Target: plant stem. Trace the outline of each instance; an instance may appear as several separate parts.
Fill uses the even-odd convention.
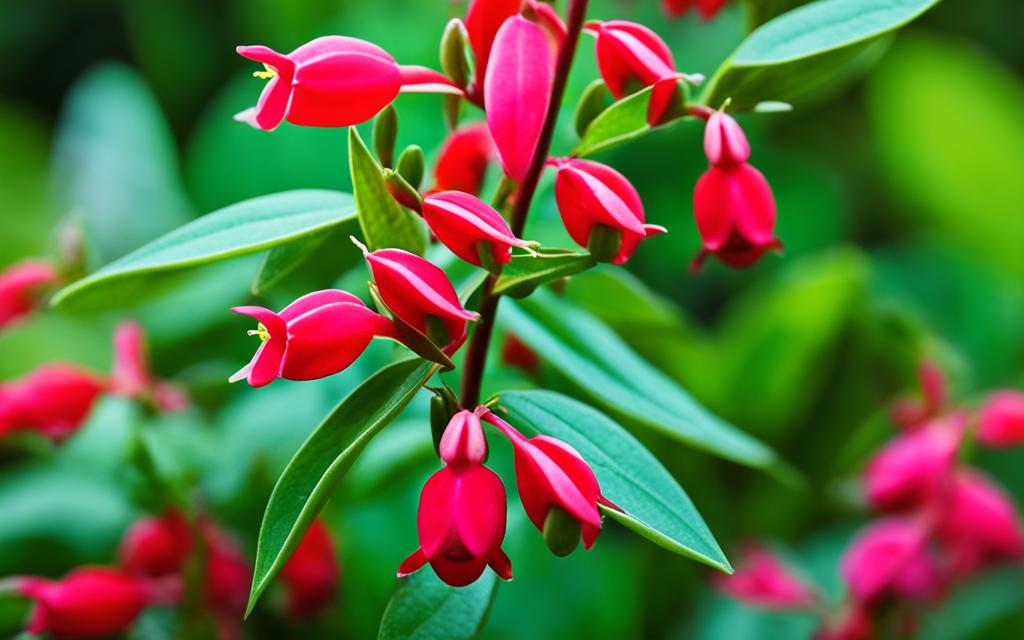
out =
[[[547,158],[569,74],[585,18],[588,0],[569,0],[567,15],[567,34],[559,50],[552,85],[552,90],[543,126],[526,175],[519,186],[511,217],[511,230],[517,238],[522,235],[530,207]],[[500,296],[493,293],[496,276],[488,276],[483,286],[479,311],[481,318],[471,337],[464,364],[461,400],[463,408],[473,410],[479,403],[483,374],[492,335]]]

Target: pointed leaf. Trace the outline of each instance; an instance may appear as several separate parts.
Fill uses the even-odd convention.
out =
[[[591,120],[574,152],[578,156],[590,155],[600,150],[638,138],[651,129],[647,119],[648,107],[652,91],[651,86],[614,103]]]
[[[451,587],[441,581],[430,568],[425,568],[401,580],[384,613],[378,636],[378,640],[471,640],[478,636],[484,624],[497,589],[497,579],[494,573],[488,569],[476,582],[461,588]]]
[[[685,492],[654,456],[634,437],[614,421],[591,407],[558,393],[539,390],[499,393],[500,406],[508,410],[508,421],[528,435],[545,434],[563,440],[576,449],[592,467],[601,485],[602,494],[623,510],[601,508],[604,513],[645,538],[671,551],[694,559],[726,572],[731,572],[731,567],[709,529]]]
[[[398,362],[385,367],[366,380],[342,401],[315,430],[296,453],[278,480],[270,497],[259,534],[252,587],[247,608],[247,615],[278,570],[282,567],[328,499],[332,490],[344,476],[368,442],[400,413],[439,366],[415,358]]]
[[[275,247],[266,254],[252,283],[251,290],[254,295],[261,296],[304,263],[308,257],[323,244],[330,234],[325,232],[311,235],[290,243]]]
[[[542,253],[535,255],[514,255],[511,261],[503,267],[501,274],[494,286],[494,293],[520,297],[528,295],[539,285],[584,271],[596,265],[596,260],[588,253],[583,253],[570,250],[544,249]]]

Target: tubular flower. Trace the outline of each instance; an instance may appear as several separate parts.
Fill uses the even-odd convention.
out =
[[[322,290],[300,297],[278,313],[256,306],[235,307],[231,311],[252,317],[259,321],[259,328],[249,333],[260,336],[262,342],[249,364],[232,376],[232,382],[244,378],[254,387],[264,386],[279,377],[292,380],[307,380],[321,378],[337,373],[348,367],[366,348],[373,337],[394,337],[394,327],[385,317],[372,311],[356,296],[340,290]]]
[[[487,454],[487,445],[479,419],[473,412],[463,410],[453,416],[440,440],[439,450],[444,466],[427,481],[421,493],[417,522],[420,548],[401,563],[397,571],[399,578],[409,575],[429,563],[440,579],[452,586],[465,586],[478,579],[487,565],[505,581],[512,578],[511,562],[501,548],[506,528],[506,494],[500,478],[482,464]]]
[[[703,240],[703,247],[691,264],[691,271],[697,272],[708,254],[716,255],[723,263],[736,268],[746,268],[754,264],[766,251],[781,249],[781,243],[775,237],[776,205],[770,186],[762,174],[746,162],[749,155],[749,146],[741,129],[731,117],[721,112],[717,112],[709,118],[705,132],[705,151],[711,165],[698,181],[694,193],[694,210],[698,229]]]
[[[423,217],[439,241],[460,258],[477,266],[492,260],[498,264],[507,264],[511,259],[511,247],[529,247],[535,244],[515,237],[505,219],[495,210],[475,196],[456,191],[444,191],[425,196],[422,209]],[[482,249],[489,252],[490,260],[482,261],[479,253]]]
[[[59,275],[53,267],[41,260],[25,260],[11,266],[0,272],[0,330],[31,312],[37,301],[37,296],[41,290],[60,281]]]
[[[256,106],[239,114],[236,118],[264,130],[273,130],[284,120],[301,126],[338,127],[358,124],[368,120],[393,101],[401,91],[420,91],[462,93],[443,74],[420,67],[402,67],[383,49],[369,42],[345,36],[324,36],[313,40],[286,55],[261,45],[236,47],[236,51],[244,57],[264,64],[266,70],[255,73],[257,77],[269,79]]]
[[[488,165],[494,157],[495,148],[486,124],[481,122],[467,125],[453,131],[443,145],[435,167],[435,191],[461,191],[475,196],[480,194]]]
[[[312,524],[280,572],[281,578],[286,587],[288,615],[296,619],[304,619],[313,617],[324,611],[334,598],[338,581],[338,565],[333,543],[329,532],[321,520],[317,518]]]
[[[885,510],[910,508],[923,505],[936,498],[944,488],[953,469],[962,436],[964,421],[962,416],[953,416],[945,420],[936,421],[918,431],[898,435],[881,449],[868,463],[864,475],[867,498],[874,507]]]
[[[451,282],[443,270],[424,259],[411,253],[397,249],[384,249],[373,252],[366,252],[366,257],[381,299],[396,319],[432,339],[445,354],[451,355],[465,342],[467,323],[478,319],[478,314],[467,310],[463,307]]]
[[[814,606],[816,599],[813,588],[801,578],[779,557],[765,550],[756,547],[748,549],[745,559],[745,565],[737,569],[733,576],[716,575],[715,583],[719,590],[747,604],[774,609],[806,609]]]
[[[27,632],[35,634],[49,633],[62,638],[105,638],[127,631],[149,602],[146,586],[136,578],[112,569],[100,567],[85,567],[73,571],[57,582],[35,577],[17,579],[16,589],[22,595],[35,600],[35,605],[28,621]]]
[[[953,479],[948,498],[939,520],[938,531],[940,536],[954,548],[963,562],[969,558],[979,563],[990,558],[1019,558],[1024,556],[1024,526],[1012,500],[1000,487],[979,471],[972,469],[962,469]]]
[[[171,412],[185,409],[190,404],[183,390],[175,385],[158,380],[152,375],[146,350],[144,330],[138,322],[128,321],[120,324],[116,329],[114,335],[114,362],[111,380],[111,392],[116,395],[148,401],[159,410]]]
[[[189,557],[192,549],[192,536],[189,523],[179,511],[172,509],[159,518],[147,518],[136,521],[122,539],[119,552],[121,566],[128,574],[149,577],[163,577],[180,573]]]
[[[578,543],[581,537],[585,548],[589,550],[598,538],[602,524],[597,504],[614,505],[601,495],[599,484],[594,472],[578,452],[563,441],[543,435],[528,439],[513,427],[493,413],[487,411],[480,417],[499,429],[512,443],[514,450],[514,462],[517,484],[523,507],[532,523],[544,534],[550,549],[558,555],[568,555]]]
[[[664,227],[644,223],[645,217],[643,205],[636,190],[622,174],[605,165],[587,160],[560,158],[549,161],[557,170],[555,186],[556,199],[562,220],[571,238],[583,247],[590,247],[593,233],[599,226],[610,230],[618,239],[618,248],[610,255],[595,255],[600,259],[620,264],[627,261],[644,238],[666,232]]]
[[[891,517],[875,522],[862,531],[844,553],[840,564],[841,572],[853,596],[860,602],[870,603],[889,597],[901,597],[919,600],[929,600],[937,596],[941,588],[941,579],[938,568],[927,547],[927,529],[921,522],[905,517]]]
[[[53,363],[40,367],[25,377],[7,384],[0,386],[0,435],[19,430],[35,430],[55,441],[61,441],[78,429],[89,415],[97,399],[106,389],[107,381],[73,365],[61,363]]]
[[[990,395],[981,409],[979,417],[978,438],[983,444],[992,447],[1013,447],[1024,443],[1024,393],[1013,390],[1000,390]]]
[[[662,0],[662,6],[666,14],[670,17],[677,17],[685,13],[692,8],[696,8],[704,20],[711,20],[724,6],[728,0]]]

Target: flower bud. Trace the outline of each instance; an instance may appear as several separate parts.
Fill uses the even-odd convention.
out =
[[[938,529],[940,537],[963,553],[971,553],[979,560],[991,558],[999,559],[1024,557],[1024,525],[1013,501],[997,484],[979,471],[972,469],[963,469],[953,479],[945,507],[940,518]]]
[[[495,154],[494,146],[486,123],[473,123],[457,129],[451,133],[441,149],[434,171],[435,191],[461,191],[478,197],[483,185],[487,169]]]
[[[953,416],[943,420],[937,421],[917,431],[900,435],[893,439],[871,458],[865,470],[865,486],[868,500],[875,508],[885,510],[905,509],[923,505],[936,498],[945,486],[955,463],[963,431],[964,421],[962,416]]]
[[[338,578],[338,567],[334,545],[329,532],[321,519],[315,519],[281,570],[280,575],[286,589],[288,615],[294,619],[307,619],[318,615],[327,609],[333,600],[337,590]]]
[[[84,567],[73,571],[59,581],[52,581],[40,578],[21,578],[16,588],[20,594],[33,599],[35,603],[26,630],[33,634],[49,634],[64,638],[104,638],[127,632],[149,602],[144,584],[137,579],[113,569],[101,567]]]
[[[73,365],[57,363],[40,366],[26,377],[4,384],[0,390],[0,435],[19,430],[36,430],[56,442],[62,441],[82,426],[100,395],[107,387],[106,381]]]
[[[524,0],[471,0],[466,14],[465,25],[469,43],[474,55],[474,87],[470,95],[480,104],[485,82],[485,76],[494,40],[499,30],[506,20],[519,13]]]
[[[415,189],[418,189],[422,183],[425,170],[425,160],[422,148],[417,145],[410,145],[404,149],[400,155],[396,165],[396,170],[407,183]]]
[[[466,53],[468,35],[464,24],[460,19],[454,18],[448,22],[442,35],[440,46],[440,55],[441,67],[445,74],[459,87],[466,88],[468,83],[469,63]]]
[[[716,576],[715,584],[722,592],[735,598],[745,604],[779,610],[800,609],[808,609],[813,608],[816,598],[813,588],[777,555],[757,547],[747,549],[743,564],[731,575]]]
[[[128,531],[122,539],[119,552],[120,562],[125,571],[132,575],[151,577],[161,577],[180,574],[192,550],[192,537],[189,524],[178,510],[171,509],[160,518],[147,518],[137,521]]]
[[[0,272],[0,329],[27,315],[38,302],[39,295],[46,288],[60,282],[60,276],[52,266],[42,260],[26,260],[11,266]]]
[[[1024,443],[1024,393],[1014,390],[1000,390],[990,395],[980,410],[978,432],[978,440],[988,446],[997,448],[1018,446]]]
[[[584,247],[590,247],[593,232],[599,225],[618,232],[618,237],[603,230],[595,248],[605,254],[598,257],[619,264],[626,262],[644,238],[666,232],[664,228],[656,225],[644,224],[645,216],[644,209],[638,193],[624,176],[608,166],[588,160],[570,159],[555,159],[550,162],[557,168],[555,187],[556,199],[561,217],[569,234],[575,242]],[[613,252],[609,247],[616,244],[618,248]]]
[[[860,602],[871,603],[890,597],[906,598],[924,601],[932,600],[941,590],[941,578],[938,567],[927,549],[927,530],[921,522],[903,517],[890,517],[871,524],[859,534],[843,554],[841,561],[841,572],[853,596]]]
[[[763,175],[747,163],[727,169],[713,166],[698,180],[694,194],[694,210],[698,229],[703,239],[703,247],[691,265],[691,270],[698,271],[707,255],[714,255],[725,264],[735,268],[746,268],[755,264],[766,251],[781,249],[781,244],[774,234],[777,207],[771,189]]]
[[[706,125],[704,141],[704,151],[709,162],[715,166],[726,167],[746,163],[750,156],[750,146],[743,131],[732,117],[721,111],[716,111],[709,118]]]
[[[276,314],[268,309],[253,306],[237,307],[231,311],[256,318],[260,324],[258,329],[249,333],[261,337],[261,344],[251,361],[230,379],[234,381],[244,378],[254,387],[264,386],[279,377],[294,380],[311,380],[335,374],[346,368],[363,352],[374,337],[395,337],[395,327],[383,316],[372,311],[356,296],[340,290],[324,290],[304,295]]]
[[[388,105],[375,117],[372,133],[372,143],[379,162],[385,168],[392,168],[394,159],[394,152],[398,129],[398,123],[397,112],[393,105]]]
[[[419,192],[404,179],[401,174],[391,169],[384,169],[383,174],[386,187],[396,202],[409,209],[416,212],[422,212],[423,203],[423,199]]]
[[[448,465],[454,467],[462,467],[481,464],[486,460],[488,451],[486,439],[479,418],[473,411],[461,410],[452,417],[448,424],[440,441],[439,448],[439,457]]]
[[[510,263],[512,247],[531,247],[533,243],[516,238],[504,218],[495,210],[474,196],[456,191],[444,191],[429,195],[424,199],[423,216],[434,234],[446,247],[463,260],[477,266],[483,266],[486,257],[499,265]],[[483,256],[480,251],[487,251]]]

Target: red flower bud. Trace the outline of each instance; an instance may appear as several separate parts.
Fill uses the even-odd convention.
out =
[[[349,126],[367,121],[395,99],[400,91],[439,91],[457,93],[462,92],[441,74],[419,67],[400,67],[388,53],[376,45],[359,39],[341,36],[325,36],[316,39],[285,55],[261,45],[236,47],[237,52],[244,57],[264,64],[268,70],[255,75],[269,79],[255,108],[247,110],[235,117],[263,130],[273,130],[284,120],[297,125],[323,127]]]
[[[555,159],[550,162],[557,168],[555,191],[560,215],[571,238],[583,247],[589,247],[592,232],[599,225],[615,230],[621,235],[621,245],[611,261],[619,265],[626,262],[639,245],[640,240],[666,231],[662,226],[644,224],[645,216],[643,205],[636,190],[622,174],[607,166],[593,161],[576,159]]]
[[[73,365],[57,363],[40,366],[28,376],[0,386],[0,435],[17,430],[35,430],[56,441],[62,440],[78,429],[89,415],[96,400],[106,387],[106,381]]]
[[[529,375],[536,375],[539,368],[540,362],[538,354],[512,333],[507,333],[502,347],[501,356],[502,362],[508,366],[516,367]]]
[[[1019,558],[1024,556],[1024,526],[1012,499],[994,482],[979,471],[972,469],[965,469],[957,473],[952,482],[948,497],[940,516],[938,530],[941,537],[962,554],[970,554],[979,562],[989,558]]]
[[[39,291],[49,285],[57,284],[60,280],[59,274],[48,264],[40,260],[25,260],[11,266],[0,272],[0,330],[29,313],[36,304]]]
[[[709,118],[706,125],[704,141],[704,151],[708,160],[713,166],[726,167],[742,164],[748,162],[750,155],[750,146],[744,133],[735,120],[730,116],[721,111],[716,111]]]
[[[249,333],[261,336],[262,343],[251,361],[232,377],[232,382],[244,378],[254,387],[264,386],[279,377],[292,380],[307,380],[325,377],[339,372],[348,367],[366,348],[374,336],[394,336],[394,327],[386,318],[372,311],[356,296],[340,290],[323,290],[308,294],[296,300],[277,314],[262,307],[250,306],[233,308],[234,312],[256,318],[260,323],[260,328]]]
[[[814,606],[816,598],[813,588],[779,557],[765,550],[755,547],[747,550],[744,566],[737,568],[736,572],[730,576],[716,574],[715,583],[719,590],[747,604],[774,609],[808,609]]]
[[[927,530],[923,523],[909,518],[891,517],[873,523],[860,533],[843,555],[841,561],[841,572],[852,594],[858,601],[869,603],[888,597],[899,597],[925,601],[933,599],[941,590],[941,578],[938,568],[927,547]]]
[[[515,237],[506,221],[498,212],[474,196],[456,191],[445,191],[432,194],[424,198],[422,214],[437,239],[456,255],[467,262],[479,266],[483,265],[479,253],[480,243],[487,245],[494,262],[506,265],[511,259],[511,247],[528,247],[535,244]]]
[[[511,580],[511,563],[501,548],[506,528],[506,494],[500,478],[482,464],[488,450],[479,419],[473,412],[461,411],[452,417],[442,436],[439,449],[445,466],[427,481],[421,494],[418,515],[418,534],[421,547],[399,565],[398,576],[403,577],[416,571],[429,562],[438,577],[451,586],[465,586],[476,580],[488,564],[502,579]]]
[[[34,577],[19,579],[18,592],[36,601],[27,626],[28,633],[38,634],[47,633],[64,638],[104,638],[127,631],[147,605],[149,600],[144,584],[137,579],[115,570],[101,567],[78,568],[57,582]]]
[[[991,447],[1013,447],[1024,443],[1024,393],[1014,390],[1000,390],[990,395],[981,409],[979,417],[978,439],[984,444]]]
[[[285,585],[287,594],[287,609],[290,616],[296,619],[304,619],[316,616],[326,609],[333,600],[337,588],[338,578],[338,565],[333,543],[329,532],[320,519],[315,519],[312,524],[281,570],[280,575]]]
[[[435,167],[435,190],[440,191],[455,190],[478,196],[483,186],[486,170],[495,153],[493,142],[486,124],[481,122],[463,126],[453,132],[443,145]]]
[[[683,14],[692,8],[696,8],[704,20],[710,20],[721,10],[728,0],[662,0],[662,6],[666,14],[670,17],[677,17]]]
[[[146,518],[138,521],[131,527],[122,539],[119,553],[121,565],[128,574],[152,577],[161,577],[177,574],[181,572],[192,550],[192,537],[189,524],[179,511],[171,509],[160,518]]]
[[[766,251],[781,249],[781,244],[774,234],[776,207],[771,189],[763,175],[747,163],[727,168],[713,166],[698,180],[694,194],[694,209],[698,229],[703,239],[703,247],[691,265],[691,270],[697,272],[708,254],[713,254],[726,264],[735,268],[746,268],[754,264]]]
[[[114,335],[114,361],[111,379],[111,393],[125,397],[151,402],[158,410],[170,412],[186,409],[190,401],[183,390],[175,385],[158,380],[152,375],[146,350],[144,330],[139,323],[130,321],[121,323],[116,329]]]
[[[465,25],[474,58],[475,75],[473,96],[482,96],[485,74],[494,40],[499,30],[506,20],[519,13],[524,0],[471,0],[466,14]]]
[[[865,486],[869,502],[876,508],[886,510],[910,508],[923,505],[935,499],[945,486],[955,463],[963,431],[964,421],[963,416],[953,416],[943,421],[938,421],[917,431],[899,435],[886,444],[869,462],[865,470]]]
[[[446,335],[436,341],[446,355],[451,355],[465,342],[467,322],[479,318],[478,314],[468,311],[463,307],[451,282],[443,270],[420,257],[400,249],[385,249],[365,254],[382,301],[396,318],[425,335],[432,337],[433,329],[430,325],[431,319],[440,320]]]
[[[252,575],[252,568],[237,542],[208,519],[199,522],[206,550],[206,568],[203,582],[204,594],[208,605],[218,612],[240,617],[244,613]]]

